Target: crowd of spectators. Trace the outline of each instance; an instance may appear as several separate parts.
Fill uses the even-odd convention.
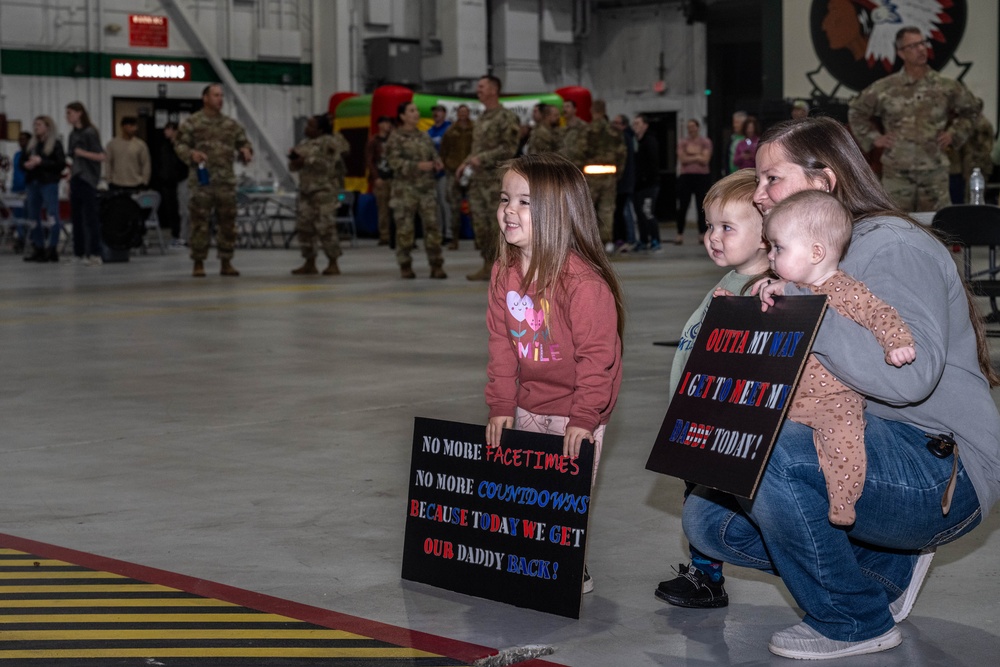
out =
[[[495,167],[505,159],[527,154],[560,153],[584,172],[597,210],[602,241],[608,253],[661,252],[660,217],[674,215],[677,233],[672,243],[682,245],[692,203],[700,244],[706,231],[701,202],[717,175],[754,167],[759,138],[765,129],[757,116],[744,110],[735,110],[718,152],[699,118],[680,119],[674,167],[667,160],[672,133],[664,130],[662,116],[608,114],[604,101],[598,98],[582,113],[573,99],[535,105],[529,122],[522,123],[499,102],[501,81],[490,74],[478,80],[476,91],[482,110],[475,118],[468,104],[432,106],[432,125],[421,134],[429,138],[436,155],[433,186],[435,216],[414,219],[417,236],[440,235],[442,247],[457,251],[469,228],[485,265],[467,278],[486,281],[494,252]],[[131,194],[152,187],[160,193],[159,220],[178,248],[191,244],[195,232],[201,249],[206,204],[215,215],[220,211],[203,201],[217,183],[204,187],[197,172],[203,152],[178,142],[182,127],[167,122],[155,157],[137,132],[140,123],[134,115],[120,119],[120,132],[104,146],[81,103],[75,101],[65,109],[71,130],[66,146],[52,117],[40,115],[19,138],[20,149],[14,157],[10,191],[26,195],[14,238],[14,249],[31,262],[57,261],[61,221],[58,214],[60,181],[67,179],[71,204],[74,258],[88,265],[101,265],[100,189]],[[849,128],[902,211],[931,211],[966,200],[970,176],[977,167],[988,179],[993,170],[994,128],[982,113],[983,102],[959,82],[945,78],[928,65],[928,38],[915,28],[900,30],[896,49],[903,68],[862,90],[850,103]],[[383,115],[367,144],[364,165],[377,212],[378,244],[396,248],[398,230],[391,205],[412,185],[394,174],[389,147],[399,119]],[[250,147],[241,129],[233,137],[244,144],[227,147],[216,168],[225,182],[232,171],[229,158],[250,160],[240,146]],[[224,247],[232,246],[232,197],[227,184],[223,214]],[[792,100],[789,116],[794,120],[814,115],[807,100]],[[218,97],[221,110],[222,87],[214,84],[206,89],[206,100]],[[658,201],[669,192],[676,196],[673,202]],[[343,172],[345,149],[336,158]],[[238,275],[231,267],[224,273]]]

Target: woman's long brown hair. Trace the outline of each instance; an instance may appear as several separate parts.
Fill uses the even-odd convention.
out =
[[[93,128],[97,133],[99,143],[100,137],[99,132],[92,122],[86,109],[82,103],[77,100],[66,105],[66,109],[72,110],[80,114],[80,126],[82,130],[89,127]]]
[[[886,192],[865,159],[849,131],[839,121],[826,117],[809,117],[804,119],[784,121],[769,128],[761,138],[760,145],[772,143],[780,147],[789,161],[801,167],[809,179],[828,180],[823,168],[829,168],[836,176],[836,183],[831,185],[831,193],[841,201],[851,213],[855,222],[875,216],[891,216],[906,219],[916,227],[940,241],[932,232],[900,210]],[[960,276],[965,290],[970,319],[975,333],[979,367],[992,388],[1000,385],[1000,376],[992,366],[983,322],[968,283]]]
[[[569,252],[573,252],[596,271],[608,285],[615,299],[619,339],[623,339],[625,319],[623,292],[618,278],[605,252],[600,238],[597,218],[585,177],[573,163],[555,153],[543,153],[524,156],[501,163],[497,171],[499,178],[508,171],[513,171],[525,178],[529,187],[532,230],[531,258],[520,287],[523,292],[534,282],[536,293],[549,295],[562,288],[563,269]],[[522,256],[521,249],[508,243],[500,236],[498,258],[502,266],[509,267],[520,264]]]

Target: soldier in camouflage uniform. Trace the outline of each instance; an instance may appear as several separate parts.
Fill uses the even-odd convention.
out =
[[[586,126],[584,134],[584,170],[596,211],[600,228],[600,238],[609,253],[614,251],[613,234],[614,214],[617,195],[617,183],[625,164],[627,149],[621,132],[611,125],[606,115],[606,105],[604,100],[595,100],[592,105],[592,122]],[[603,174],[586,173],[588,166],[604,167],[613,165],[615,173]]]
[[[391,235],[391,214],[388,203],[390,195],[392,174],[385,159],[385,145],[394,127],[392,117],[382,115],[377,120],[377,132],[370,137],[366,146],[366,168],[370,189],[375,199],[377,211],[379,240],[378,245],[383,246],[392,244]]]
[[[562,135],[559,127],[560,113],[559,108],[553,105],[541,105],[541,120],[532,130],[527,149],[528,154],[537,154],[551,152],[559,152],[562,145]]]
[[[971,133],[964,144],[959,149],[953,146],[948,148],[951,203],[956,204],[964,203],[968,194],[968,185],[971,174],[974,168],[979,167],[988,181],[993,168],[990,155],[994,142],[994,133],[992,125],[982,113],[983,101],[977,97],[977,104],[979,112]]]
[[[994,130],[992,125],[981,111],[983,103],[981,99],[977,99],[980,111],[969,137],[959,152],[961,169],[963,197],[960,201],[964,201],[964,195],[968,195],[968,186],[973,170],[978,167],[984,175],[985,180],[989,180],[993,170],[991,155],[994,145]]]
[[[881,159],[883,169],[882,184],[903,211],[933,211],[950,204],[948,181],[949,161],[945,150],[951,146],[960,147],[970,134],[977,113],[975,99],[964,86],[937,73],[928,64],[928,42],[917,28],[905,27],[898,31],[896,37],[897,54],[903,62],[902,69],[873,83],[850,102],[849,125],[864,150],[871,150],[873,146],[884,149]],[[876,118],[881,120],[882,130],[877,126]]]
[[[514,157],[518,146],[519,122],[517,115],[499,104],[501,82],[496,76],[489,75],[479,78],[476,91],[478,99],[486,109],[474,123],[472,151],[455,172],[459,179],[466,167],[471,167],[473,171],[468,188],[468,197],[475,238],[484,261],[483,267],[478,271],[466,276],[469,281],[489,281],[492,266],[496,258],[497,242],[499,231],[496,221],[496,211],[499,203],[500,181],[495,171],[500,162]]]
[[[565,126],[562,131],[562,141],[560,150],[561,154],[575,164],[581,171],[586,164],[587,142],[587,132],[588,124],[578,116],[576,104],[571,100],[565,100],[563,104],[563,112],[565,120]]]
[[[963,174],[967,184],[975,167],[979,167],[988,181],[993,169],[991,156],[994,146],[994,128],[988,119],[981,112],[974,125],[972,134],[962,148],[962,154]]]
[[[430,137],[417,129],[420,116],[419,109],[411,102],[400,104],[398,113],[401,124],[390,136],[385,145],[386,156],[393,173],[390,204],[396,224],[396,254],[402,278],[409,279],[416,278],[412,266],[411,251],[414,245],[415,234],[414,215],[419,212],[423,226],[426,251],[431,270],[430,277],[438,279],[448,278],[443,269],[441,228],[437,223],[437,211],[435,181],[434,174],[444,166]]]
[[[456,109],[456,119],[442,137],[439,154],[444,165],[445,173],[444,178],[448,179],[451,216],[450,220],[452,237],[449,249],[458,250],[461,233],[461,205],[466,196],[466,188],[454,174],[457,169],[471,152],[473,129],[469,107],[465,104],[460,104]]]
[[[236,237],[236,179],[233,167],[234,152],[246,164],[252,160],[253,152],[244,130],[237,122],[221,114],[224,98],[222,84],[211,84],[202,91],[203,108],[189,117],[178,129],[175,145],[175,150],[180,159],[189,165],[190,204],[189,208],[191,225],[190,256],[194,263],[193,277],[205,277],[203,262],[208,255],[211,213],[215,211],[218,226],[216,240],[221,267],[220,274],[224,276],[238,276],[239,272],[231,264]],[[203,163],[208,170],[209,183],[203,186],[199,181],[198,166]]]
[[[298,144],[289,154],[289,169],[299,172],[299,196],[297,206],[296,229],[305,263],[292,271],[292,275],[315,275],[319,273],[316,264],[316,244],[317,238],[329,262],[322,274],[328,276],[340,274],[336,259],[342,254],[336,224],[336,213],[339,205],[338,196],[344,185],[344,156],[351,149],[345,138],[339,132],[334,134],[327,115],[317,115],[308,119],[305,129],[306,140]]]

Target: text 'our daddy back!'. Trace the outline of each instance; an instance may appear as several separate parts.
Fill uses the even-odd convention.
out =
[[[776,297],[775,306],[762,313],[759,299],[752,297],[719,297],[712,300],[647,462],[648,469],[749,498],[753,496],[826,307],[825,296]]]
[[[485,445],[485,426],[417,418],[414,427],[402,573],[403,578],[463,593],[578,619],[589,513],[594,446],[585,443],[579,458],[562,456],[562,437],[506,429],[499,447]]]

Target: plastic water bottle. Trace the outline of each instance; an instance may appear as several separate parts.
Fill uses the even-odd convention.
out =
[[[210,181],[209,173],[205,162],[199,162],[197,169],[197,175],[198,183],[203,186],[209,185]]]
[[[976,167],[973,171],[970,177],[970,204],[981,205],[985,203],[984,197],[985,185],[985,180],[980,168]]]
[[[467,165],[463,171],[459,180],[460,187],[467,187],[469,184],[474,171],[472,165]]]

